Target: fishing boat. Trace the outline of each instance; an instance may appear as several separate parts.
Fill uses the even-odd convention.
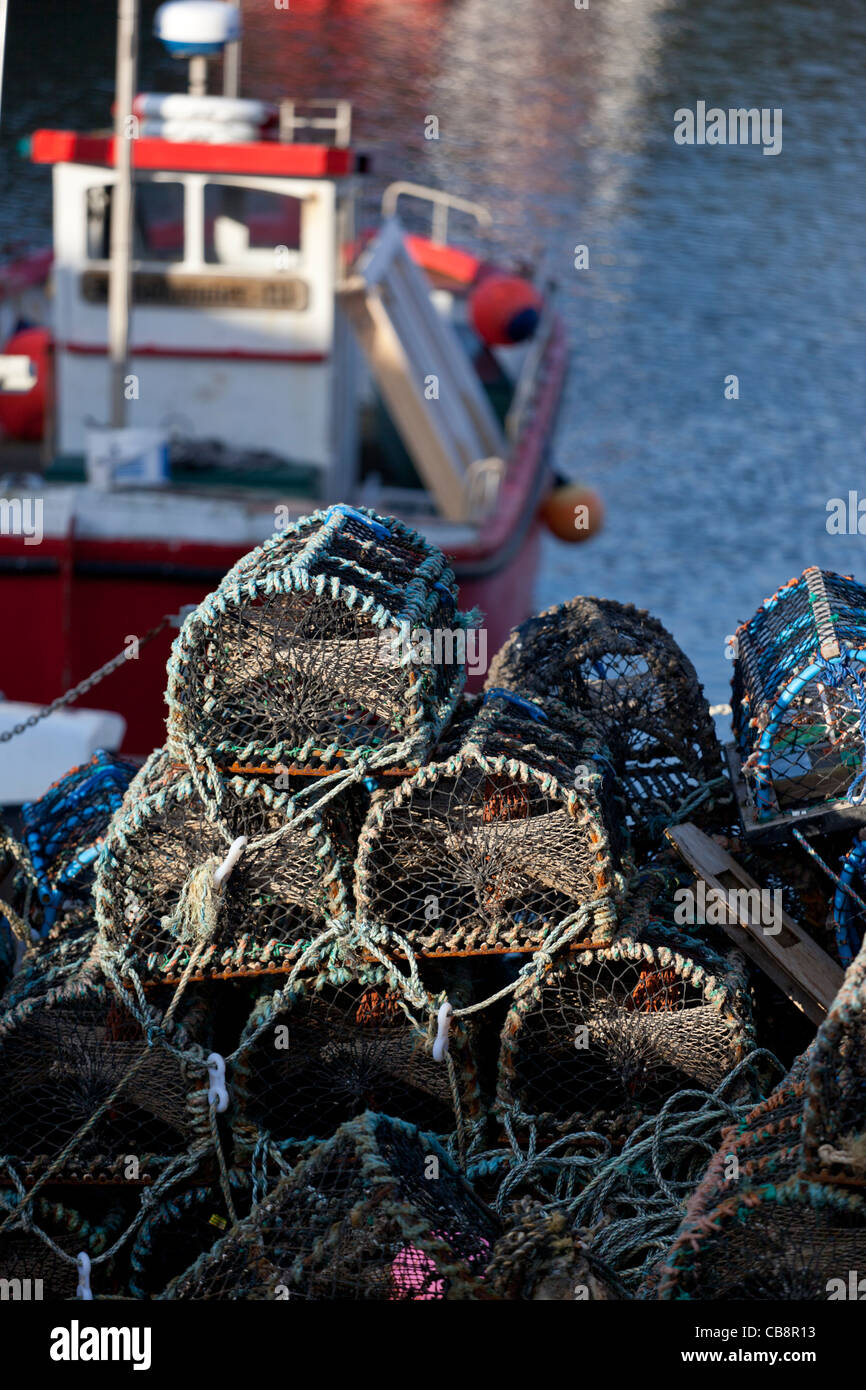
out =
[[[28,156],[53,171],[53,242],[0,268],[0,578],[6,638],[0,651],[0,688],[7,700],[45,704],[148,635],[167,616],[201,600],[241,555],[301,515],[334,503],[370,506],[401,518],[448,555],[459,581],[461,605],[481,609],[491,653],[530,611],[543,513],[556,486],[547,456],[567,364],[567,345],[552,286],[527,266],[494,264],[484,255],[485,208],[443,191],[400,181],[385,190],[376,222],[366,226],[360,211],[372,161],[353,144],[351,107],[344,100],[271,103],[207,91],[207,60],[238,41],[239,10],[219,0],[177,0],[157,12],[156,33],[191,66],[188,93],[136,93],[132,60],[124,64],[121,15],[114,131],[36,130]],[[163,739],[164,662],[173,633],[169,622],[154,636],[146,659],[120,663],[108,686],[83,693],[78,704],[117,710],[127,722],[123,749],[144,754]],[[593,528],[584,505],[556,533],[580,540]],[[448,238],[456,215],[475,224],[475,240],[464,246]],[[426,210],[427,234],[407,230],[404,209]]]

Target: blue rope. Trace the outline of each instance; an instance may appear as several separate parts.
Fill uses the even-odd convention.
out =
[[[503,688],[491,688],[484,693],[484,703],[491,699],[502,698],[522,709],[534,719],[546,721],[547,717],[546,713],[536,705],[511,691]]]

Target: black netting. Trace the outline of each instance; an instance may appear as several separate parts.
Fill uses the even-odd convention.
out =
[[[676,818],[685,803],[694,803],[698,816],[706,816],[718,801],[730,799],[722,777],[721,753],[695,668],[660,622],[643,610],[609,600],[581,596],[533,617],[514,631],[492,662],[486,688],[505,687],[520,694],[555,697],[571,709],[591,718],[598,728],[625,791],[626,821],[638,845],[656,843],[661,825]]]

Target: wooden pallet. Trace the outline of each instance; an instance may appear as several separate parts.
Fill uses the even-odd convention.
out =
[[[844,970],[786,913],[782,910],[778,931],[770,935],[762,922],[754,920],[750,905],[738,895],[729,921],[719,923],[732,941],[817,1025],[822,1022],[843,981]],[[727,895],[732,890],[760,891],[760,886],[725,849],[691,823],[668,828],[666,835],[681,857],[707,886]]]
[[[728,768],[734,789],[743,830],[747,839],[756,842],[780,842],[790,837],[792,827],[796,826],[806,836],[833,831],[866,823],[866,804],[858,806],[842,798],[828,802],[816,803],[813,807],[779,814],[763,820],[758,820],[754,803],[742,772],[738,751],[732,742],[724,745]]]

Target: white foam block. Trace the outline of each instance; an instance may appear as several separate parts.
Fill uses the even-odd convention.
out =
[[[0,805],[12,806],[36,799],[44,793],[49,785],[75,766],[87,762],[99,747],[113,752],[121,745],[126,729],[126,721],[118,713],[91,709],[59,710],[7,742],[0,742]],[[0,733],[7,731],[40,711],[39,705],[13,702],[0,702]]]

